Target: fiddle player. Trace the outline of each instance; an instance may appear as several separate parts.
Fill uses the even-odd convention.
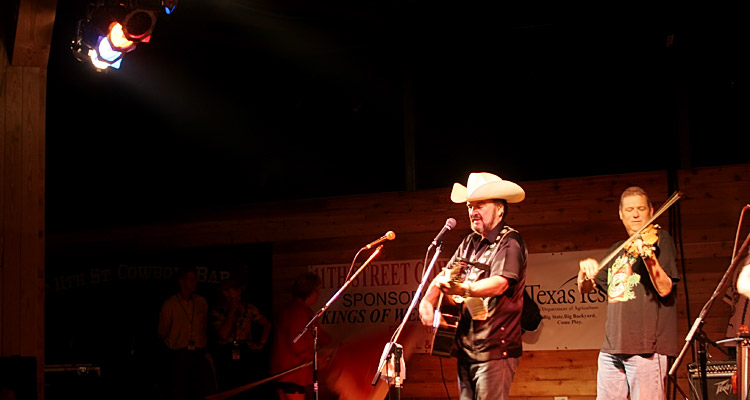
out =
[[[616,242],[607,253],[613,256],[608,263],[600,266],[597,260],[590,258],[579,261],[578,287],[581,293],[587,293],[597,288],[607,293],[607,315],[605,329],[605,338],[598,355],[597,388],[597,400],[623,400],[666,399],[666,379],[670,362],[678,355],[676,293],[676,283],[679,279],[676,263],[676,251],[674,241],[667,231],[653,225],[645,226],[654,213],[652,204],[644,190],[639,187],[629,187],[620,195],[619,216],[629,237],[628,242],[617,254],[611,254],[623,245],[624,241]]]

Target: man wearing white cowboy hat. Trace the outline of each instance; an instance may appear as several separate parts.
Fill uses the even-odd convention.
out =
[[[435,309],[439,303],[457,301],[460,308],[460,318],[455,331],[455,341],[449,354],[458,358],[457,368],[460,400],[508,400],[511,384],[522,354],[521,317],[523,306],[527,252],[522,235],[505,223],[509,204],[524,201],[525,193],[520,186],[490,173],[470,173],[466,186],[455,183],[451,195],[451,200],[456,203],[466,203],[473,232],[464,238],[453,255],[448,265],[454,267],[444,269],[431,283],[420,303],[419,310],[422,323],[426,326],[437,326]],[[458,279],[453,276],[457,270],[463,271]]]

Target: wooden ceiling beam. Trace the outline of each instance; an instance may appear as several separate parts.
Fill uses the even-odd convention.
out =
[[[18,4],[18,15],[16,20],[15,33],[13,41],[12,51],[10,55],[11,65],[21,67],[37,67],[46,69],[48,63],[54,24],[56,15],[57,0],[20,0]]]

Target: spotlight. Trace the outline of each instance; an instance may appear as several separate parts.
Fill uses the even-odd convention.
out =
[[[146,43],[149,42],[151,34],[156,23],[156,14],[154,11],[141,9],[136,9],[129,12],[124,18],[122,22],[122,27],[125,37],[133,41],[137,41]]]
[[[109,39],[104,37],[100,37],[96,49],[97,56],[99,60],[111,65],[118,61],[122,59],[123,53],[113,48]]]
[[[80,61],[90,61],[99,72],[110,67],[119,68],[124,54],[134,50],[139,43],[149,43],[157,20],[157,15],[163,6],[167,14],[173,12],[178,0],[97,0],[88,5],[86,16],[78,21],[74,38],[71,45],[74,56]]]
[[[120,69],[122,59],[121,57],[117,59],[112,63],[104,61],[100,58],[98,50],[90,49],[88,55],[91,61],[93,66],[98,70],[104,70],[110,67],[112,67],[116,69]]]
[[[114,21],[110,26],[110,28],[107,37],[113,49],[122,52],[129,52],[135,48],[135,41],[129,40],[123,29],[122,25]]]

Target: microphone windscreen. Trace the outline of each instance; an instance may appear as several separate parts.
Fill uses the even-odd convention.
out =
[[[456,220],[453,218],[448,218],[446,221],[446,225],[448,228],[449,229],[453,229],[456,225]]]

